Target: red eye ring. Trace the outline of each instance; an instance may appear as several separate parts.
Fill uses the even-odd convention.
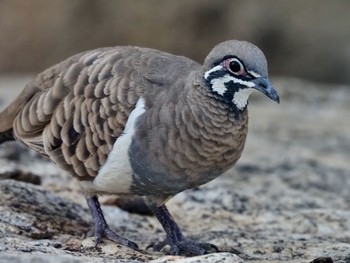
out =
[[[224,66],[227,70],[236,75],[245,75],[247,74],[243,65],[241,61],[236,58],[231,58],[224,61]]]

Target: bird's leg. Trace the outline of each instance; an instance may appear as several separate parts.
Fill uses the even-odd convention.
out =
[[[188,254],[197,255],[202,255],[208,253],[212,251],[218,252],[219,250],[215,245],[208,243],[198,243],[190,240],[184,237],[180,229],[169,212],[165,205],[158,206],[154,203],[150,202],[147,200],[147,204],[161,224],[167,235],[166,239],[162,242],[155,244],[150,245],[154,250],[159,251],[165,246],[168,245],[170,246],[169,254],[174,255]]]
[[[93,218],[94,223],[95,227],[95,237],[96,247],[100,242],[102,237],[105,237],[110,240],[120,244],[131,248],[135,250],[139,249],[138,248],[137,244],[116,234],[115,232],[110,229],[105,219],[99,203],[98,198],[95,194],[94,196],[90,197],[86,196],[86,200]]]

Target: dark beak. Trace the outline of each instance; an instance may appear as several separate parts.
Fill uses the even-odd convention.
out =
[[[281,101],[277,92],[272,86],[270,82],[267,78],[258,78],[254,80],[254,82],[256,85],[254,88],[259,91],[261,92],[274,101],[278,103]]]

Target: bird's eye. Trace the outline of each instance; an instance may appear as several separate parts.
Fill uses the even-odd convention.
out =
[[[234,58],[233,59],[229,59],[225,61],[225,65],[228,70],[232,73],[236,75],[242,75],[246,74],[245,69],[243,65],[238,59]]]

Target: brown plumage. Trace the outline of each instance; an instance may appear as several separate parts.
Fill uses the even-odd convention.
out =
[[[108,193],[144,196],[147,203],[167,232],[167,240],[154,248],[159,249],[166,244],[171,245],[170,254],[184,253],[201,254],[215,246],[203,243],[195,243],[184,238],[163,203],[172,196],[186,189],[206,183],[231,168],[239,159],[244,147],[248,126],[247,99],[252,89],[258,90],[277,102],[279,97],[267,80],[267,64],[263,53],[251,43],[236,41],[227,41],[216,46],[207,57],[203,66],[189,59],[150,49],[134,47],[122,47],[102,48],[78,54],[44,71],[28,84],[22,92],[0,115],[0,142],[15,138],[41,154],[47,156],[55,163],[78,179],[85,193],[95,224],[95,234],[98,242],[102,236],[136,249],[136,244],[117,235],[110,229],[105,221],[96,196],[97,193]]]

